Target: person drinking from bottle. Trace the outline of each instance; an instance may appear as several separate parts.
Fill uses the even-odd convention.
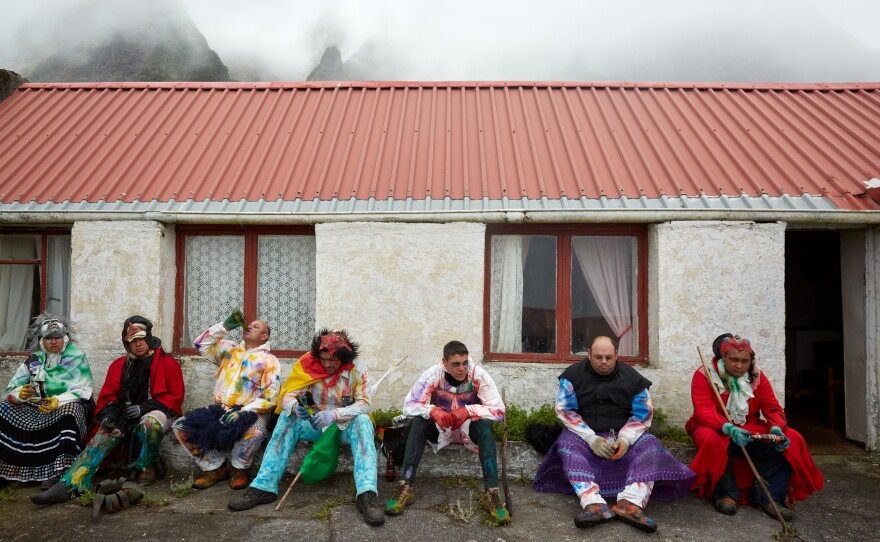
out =
[[[703,367],[698,368],[692,378],[691,390],[693,414],[684,427],[697,446],[697,453],[689,467],[699,475],[693,487],[700,498],[713,500],[715,508],[721,513],[731,515],[736,513],[738,504],[752,503],[773,518],[777,518],[776,512],[759,486],[744,457],[743,449],[747,450],[759,474],[766,483],[783,519],[789,521],[795,514],[785,505],[803,499],[823,487],[823,478],[810,455],[802,435],[787,425],[786,417],[765,374],[756,367],[754,351],[749,340],[726,333],[717,338],[713,347],[715,355],[709,365],[711,384]],[[721,402],[717,397],[712,386],[720,392]],[[730,422],[725,414],[725,408],[730,417]]]
[[[247,470],[251,465],[256,453],[267,437],[269,416],[276,405],[280,383],[280,363],[270,350],[270,327],[264,320],[255,320],[247,325],[241,312],[235,311],[222,322],[212,326],[194,340],[194,345],[205,359],[218,366],[213,393],[214,405],[190,411],[173,425],[174,434],[203,473],[192,482],[193,489],[206,489],[227,478],[232,489],[242,489],[248,486]],[[229,332],[243,326],[242,341],[236,342],[224,339]]]

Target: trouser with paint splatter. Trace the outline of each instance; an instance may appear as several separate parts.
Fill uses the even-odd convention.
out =
[[[124,435],[117,432],[109,433],[99,429],[60,480],[69,488],[80,494],[92,489],[93,478],[104,458],[124,440]],[[153,465],[159,456],[159,450],[163,436],[170,428],[170,422],[163,412],[156,410],[145,414],[131,431],[133,436],[132,445],[140,445],[140,450],[134,465],[136,469],[142,470]]]
[[[269,414],[260,414],[252,425],[233,446],[231,452],[223,452],[216,450],[200,450],[189,441],[184,425],[185,418],[179,418],[172,427],[174,433],[178,440],[199,468],[203,471],[210,471],[222,467],[228,453],[231,466],[238,469],[246,469],[250,467],[258,450],[267,437]]]
[[[321,431],[313,428],[308,421],[282,413],[278,420],[264,454],[259,472],[249,487],[277,494],[279,482],[285,471],[290,456],[297,442],[301,440],[308,441],[316,441],[321,435]],[[357,495],[370,491],[377,493],[377,457],[374,439],[374,427],[368,415],[360,414],[349,422],[346,428],[340,431],[340,442],[351,445],[354,468],[353,472]]]
[[[499,487],[497,460],[497,447],[492,430],[492,424],[490,420],[481,419],[470,422],[468,434],[472,442],[477,445],[483,476],[484,489]],[[433,420],[416,416],[412,419],[404,457],[402,473],[401,478],[411,484],[415,478],[417,470],[427,441],[436,442],[439,436],[439,431]]]

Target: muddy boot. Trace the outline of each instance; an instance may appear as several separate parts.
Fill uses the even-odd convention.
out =
[[[33,503],[43,505],[58,504],[68,501],[71,497],[67,487],[64,483],[58,482],[47,490],[41,493],[37,493],[29,495],[29,498]]]
[[[358,495],[356,502],[357,510],[363,514],[366,523],[373,526],[378,526],[384,524],[385,518],[383,510],[379,505],[377,501],[377,492],[369,491]]]

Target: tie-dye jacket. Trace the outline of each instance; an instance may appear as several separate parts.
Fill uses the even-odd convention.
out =
[[[471,416],[460,428],[453,430],[441,430],[436,445],[431,443],[435,451],[440,449],[453,442],[463,443],[469,449],[476,451],[477,447],[469,438],[468,431],[471,420],[486,419],[497,422],[503,421],[505,416],[505,406],[493,380],[483,367],[471,361],[467,377],[461,385],[454,387],[446,380],[442,362],[430,367],[422,373],[407,395],[402,413],[408,416],[420,416],[428,420],[432,408],[439,407],[449,412],[464,406]]]
[[[194,345],[202,356],[219,367],[216,377],[213,395],[215,403],[227,406],[242,406],[244,410],[267,414],[273,410],[280,387],[280,363],[270,351],[269,342],[247,351],[244,342],[238,343],[222,339],[229,333],[221,323],[213,325],[194,340]]]
[[[331,386],[332,376],[304,388],[287,393],[281,400],[282,409],[289,415],[292,413],[298,398],[311,391],[312,398],[318,410],[328,410],[333,411],[338,425],[343,430],[349,425],[350,421],[360,414],[369,414],[372,410],[370,399],[366,392],[368,381],[368,372],[366,366],[359,360],[355,360],[353,369],[347,370],[341,370],[335,384]]]
[[[89,400],[93,393],[93,382],[89,364],[84,353],[74,344],[68,342],[60,354],[48,354],[41,349],[31,354],[19,367],[7,386],[0,395],[12,403],[19,403],[18,395],[23,385],[41,381],[47,397],[56,397],[59,405],[80,400]]]
[[[589,444],[596,433],[584,420],[578,412],[579,406],[572,383],[561,377],[555,403],[555,411],[557,416],[567,428],[576,434],[582,439]],[[623,427],[619,431],[618,438],[624,439],[631,445],[650,427],[653,415],[653,408],[651,398],[647,388],[633,396],[632,407],[632,414]]]

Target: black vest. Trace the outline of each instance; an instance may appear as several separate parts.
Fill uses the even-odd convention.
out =
[[[613,428],[618,432],[632,415],[632,403],[634,396],[651,386],[651,382],[630,366],[624,363],[618,362],[611,374],[602,376],[596,373],[592,368],[588,357],[568,367],[559,377],[571,382],[578,402],[578,412],[585,422],[597,433],[604,433]]]

